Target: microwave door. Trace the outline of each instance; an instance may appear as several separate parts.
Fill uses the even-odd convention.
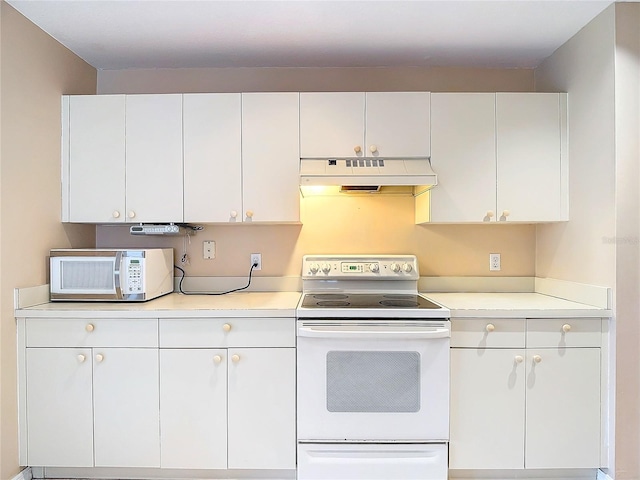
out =
[[[54,299],[75,299],[79,300],[86,299],[118,300],[122,298],[120,282],[116,280],[116,272],[119,272],[122,256],[120,252],[110,252],[109,254],[95,255],[61,256],[51,257],[51,294]]]

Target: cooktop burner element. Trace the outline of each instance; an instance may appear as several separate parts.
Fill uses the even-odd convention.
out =
[[[340,308],[354,308],[377,309],[391,308],[412,309],[439,309],[442,307],[417,294],[396,294],[392,295],[384,294],[355,294],[343,294],[339,295],[331,294],[308,294],[304,296],[301,307],[306,308],[323,308],[327,307]],[[338,297],[344,300],[335,299]]]

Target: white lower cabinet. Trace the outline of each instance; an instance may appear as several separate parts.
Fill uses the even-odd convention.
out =
[[[296,469],[295,398],[295,320],[284,318],[266,319],[262,318],[212,319],[168,319],[160,321],[160,357],[161,467],[166,468],[209,469]]]
[[[109,319],[90,320],[82,319],[26,319],[25,333],[19,327],[19,337],[24,338],[26,347],[22,353],[20,376],[25,385],[22,407],[25,412],[20,428],[21,434],[26,436],[26,464],[33,466],[87,467],[95,466],[160,467],[160,452],[158,390],[159,371],[157,341],[157,320]]]
[[[601,319],[527,319],[484,320],[480,319],[452,319],[450,469],[527,469],[596,468],[600,466],[600,451]]]

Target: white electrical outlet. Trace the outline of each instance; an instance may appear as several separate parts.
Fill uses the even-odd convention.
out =
[[[261,270],[262,265],[262,261],[261,254],[259,253],[252,253],[251,256],[251,266],[256,265],[254,268],[254,272],[256,270]]]
[[[215,257],[215,241],[203,241],[203,258],[206,259],[214,259]]]
[[[500,271],[501,269],[501,258],[499,253],[493,253],[489,255],[489,262],[490,262],[489,266],[490,271]]]

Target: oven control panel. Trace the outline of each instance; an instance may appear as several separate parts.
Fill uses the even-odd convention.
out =
[[[307,255],[303,257],[302,277],[306,279],[315,278],[338,279],[382,279],[387,280],[392,279],[417,280],[419,276],[417,258],[412,255],[392,255],[370,256],[342,255]]]

